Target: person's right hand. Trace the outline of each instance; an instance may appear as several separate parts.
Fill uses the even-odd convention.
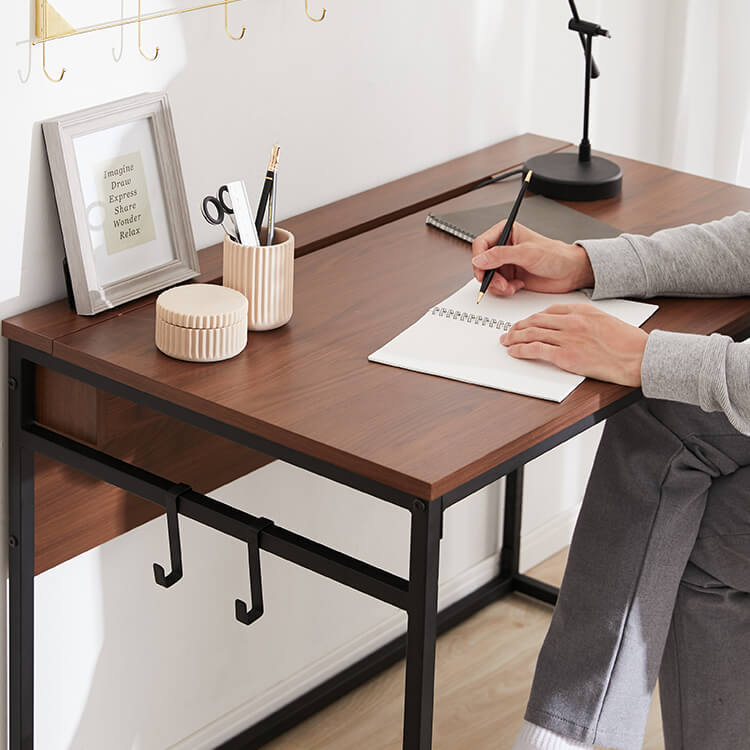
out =
[[[529,229],[518,223],[514,224],[508,244],[504,246],[495,246],[505,225],[504,220],[476,238],[472,246],[472,261],[475,278],[481,283],[485,270],[496,269],[488,291],[501,296],[510,296],[522,288],[537,292],[562,293],[594,285],[593,271],[587,254],[583,247],[548,238]]]

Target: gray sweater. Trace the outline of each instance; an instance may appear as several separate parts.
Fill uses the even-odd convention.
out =
[[[688,225],[658,232],[650,237],[626,234],[613,239],[579,241],[587,251],[595,276],[594,299],[623,296],[640,297],[666,296],[701,297],[744,296],[750,294],[750,212],[740,212],[731,217],[701,225]],[[649,336],[641,369],[643,394],[648,397],[683,402],[699,406],[705,411],[723,411],[737,430],[750,436],[750,340],[737,344],[729,337],[717,334],[704,336],[655,330]]]

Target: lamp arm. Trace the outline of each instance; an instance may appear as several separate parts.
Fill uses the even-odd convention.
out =
[[[579,23],[580,19],[574,0],[569,0],[569,4],[573,19]],[[595,61],[592,58],[591,71],[591,78],[598,78],[600,74],[600,71]],[[579,31],[579,36],[584,53],[586,52],[586,41],[583,33]]]

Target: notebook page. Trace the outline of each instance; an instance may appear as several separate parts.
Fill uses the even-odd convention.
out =
[[[566,372],[548,363],[514,359],[499,342],[500,334],[512,324],[554,304],[589,303],[634,325],[640,325],[656,310],[658,306],[621,300],[592,301],[582,292],[563,294],[541,294],[523,290],[509,299],[487,295],[479,306],[475,304],[480,283],[472,280],[444,301],[430,308],[422,318],[369,357],[371,361],[466,382],[559,402],[585,379],[580,376]]]

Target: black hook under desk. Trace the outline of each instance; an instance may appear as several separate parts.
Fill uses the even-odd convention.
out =
[[[247,541],[251,600],[251,608],[248,609],[247,604],[239,598],[235,600],[235,611],[236,619],[245,625],[249,625],[259,619],[264,612],[260,558],[259,536],[264,530],[273,525],[273,521],[262,517],[258,519],[258,525],[248,526],[248,537]]]
[[[259,537],[264,530],[274,525],[272,520],[263,517],[253,520],[253,524],[246,524],[251,604],[249,609],[246,602],[238,598],[235,602],[235,618],[242,624],[249,625],[259,619],[264,613]],[[165,504],[168,532],[171,567],[171,571],[168,575],[163,566],[157,563],[153,564],[155,582],[168,589],[183,577],[182,556],[179,523],[180,497],[193,490],[188,484],[174,484],[166,492]]]
[[[154,577],[157,584],[166,588],[170,587],[179,581],[183,575],[181,545],[179,525],[179,501],[181,496],[192,489],[188,484],[175,484],[168,490],[165,504],[166,510],[171,567],[171,572],[167,575],[163,566],[157,563],[153,564]]]

